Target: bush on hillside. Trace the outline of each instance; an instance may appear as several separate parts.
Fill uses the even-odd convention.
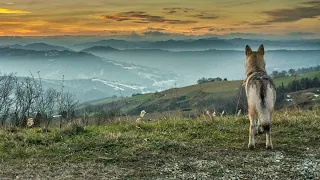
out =
[[[227,78],[222,79],[222,78],[219,77],[215,78],[206,78],[204,77],[200,79],[196,82],[199,84],[211,82],[228,81],[227,80]]]

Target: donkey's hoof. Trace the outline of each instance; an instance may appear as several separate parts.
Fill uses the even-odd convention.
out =
[[[272,150],[273,149],[273,145],[271,144],[267,144],[266,147],[267,150]]]
[[[255,149],[255,145],[253,144],[248,144],[248,148],[252,150]]]

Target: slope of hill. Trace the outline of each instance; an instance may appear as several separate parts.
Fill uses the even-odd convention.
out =
[[[193,85],[185,87],[179,88],[173,88],[160,92],[143,94],[132,97],[113,99],[112,102],[117,100],[122,101],[127,103],[124,108],[132,109],[141,104],[145,104],[146,107],[150,105],[150,107],[156,105],[160,106],[162,110],[167,110],[163,103],[168,102],[172,100],[177,100],[174,98],[185,97],[191,100],[197,101],[197,98],[203,99],[209,97],[217,97],[226,98],[236,94],[240,87],[241,87],[242,81],[227,81],[223,82],[214,82],[206,83],[199,85]],[[111,98],[106,98],[90,102],[90,104],[95,105],[107,105],[110,101]]]
[[[109,123],[104,126],[89,126],[84,128],[80,126],[69,126],[61,130],[52,128],[47,132],[38,128],[30,129],[20,129],[16,132],[10,132],[0,129],[0,178],[5,179],[32,179],[36,177],[40,179],[170,179],[263,179],[267,177],[271,179],[320,179],[320,131],[319,110],[301,112],[293,111],[275,112],[272,124],[272,139],[274,147],[272,151],[265,151],[265,135],[256,136],[256,147],[255,151],[247,149],[249,120],[245,117],[217,117],[212,120],[203,118],[194,120],[178,117],[167,120],[162,120],[137,124],[132,121],[120,121]]]
[[[83,79],[65,80],[63,84],[64,84],[64,91],[67,92],[73,93],[76,95],[77,99],[83,102],[100,99],[102,98],[115,96],[122,96],[120,95],[128,96],[134,93],[139,93],[153,90],[152,88],[136,85],[125,84],[113,81],[104,80],[102,79],[93,78],[91,79]],[[53,88],[59,90],[61,90],[62,80],[54,80],[42,79],[42,84],[45,89],[49,88]]]
[[[279,86],[283,83],[284,87],[285,86],[290,82],[294,80],[299,80],[303,78],[309,78],[313,79],[315,77],[320,77],[320,72],[310,72],[312,73],[302,74],[304,75],[291,76],[279,77],[275,78],[275,82],[277,86]]]
[[[200,84],[179,88],[173,88],[160,92],[145,94],[124,98],[105,98],[100,100],[92,101],[89,103],[82,106],[83,107],[89,104],[95,107],[113,108],[118,107],[122,109],[129,114],[139,114],[141,110],[145,110],[150,113],[157,112],[162,112],[178,110],[185,111],[194,111],[200,109],[214,109],[220,112],[227,109],[228,104],[233,104],[233,106],[240,101],[240,107],[245,107],[245,91],[241,89],[243,81],[239,80],[237,81],[230,81],[212,82]],[[287,77],[283,78],[275,78],[274,82],[278,87],[283,83],[285,84],[294,80],[294,77]],[[312,72],[304,75],[298,75],[295,79],[300,79],[304,77],[310,77],[308,78],[319,77],[320,79],[320,72]],[[235,113],[233,108],[230,112],[226,113]]]

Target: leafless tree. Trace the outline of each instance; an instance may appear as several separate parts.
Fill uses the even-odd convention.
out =
[[[38,113],[37,114],[37,119],[35,123],[35,126],[39,126],[43,120],[44,120],[46,116],[45,112],[46,110],[45,95],[43,91],[43,88],[41,79],[40,75],[40,71],[38,71],[39,84],[38,89],[37,88],[39,94],[35,100],[35,102],[32,107],[34,112]]]
[[[53,117],[53,116],[57,111],[56,107],[57,103],[57,94],[58,94],[56,90],[52,88],[50,88],[41,93],[41,94],[38,99],[37,97],[36,105],[37,113],[41,115],[42,119],[40,120],[44,120],[46,123],[46,127],[47,129],[52,121]]]
[[[19,126],[20,124],[20,115],[23,108],[24,94],[24,92],[21,83],[17,81],[19,80],[16,78],[15,79],[14,99],[14,102],[12,114],[12,119],[15,126]]]
[[[56,110],[57,98],[57,94],[58,94],[56,90],[52,88],[48,88],[44,93],[44,100],[43,102],[44,106],[44,110],[43,114],[45,114],[46,118],[46,128],[47,126],[47,129],[52,121],[54,113],[55,115]]]
[[[18,78],[15,78],[14,102],[13,109],[13,116],[14,124],[17,126],[26,126],[26,122],[28,116],[29,118],[31,113],[32,107],[35,101],[38,97],[39,95],[38,86],[39,86],[37,82],[32,78],[26,77],[28,78],[26,78],[20,82],[19,82]]]
[[[42,81],[40,76],[40,72],[38,72],[39,79],[38,94],[37,99],[36,97],[35,102],[33,108],[36,113],[37,111],[37,121],[41,121],[45,120],[46,122],[47,129],[50,124],[56,111],[57,100],[58,94],[56,90],[52,88],[51,88],[44,90],[42,85]],[[38,125],[41,123],[39,122],[35,123]]]
[[[61,87],[61,91],[59,92],[57,97],[58,101],[58,110],[61,116],[60,117],[59,127],[61,128],[62,126],[62,122],[63,118],[67,120],[71,120],[73,118],[75,111],[76,108],[78,104],[78,100],[77,100],[75,95],[68,92],[64,93],[64,75],[63,77]]]
[[[68,92],[63,94],[63,111],[65,111],[65,118],[68,120],[70,120],[75,117],[74,116],[75,110],[79,102],[74,94]]]
[[[58,94],[57,99],[58,97],[58,110],[61,116],[60,117],[59,126],[61,130],[62,127],[62,122],[63,118],[62,114],[64,111],[63,103],[64,101],[63,93],[64,87],[64,74],[62,78],[61,90]]]
[[[13,101],[12,100],[12,95],[14,87],[14,78],[15,78],[14,74],[10,74],[8,75],[4,75],[0,77],[0,117],[1,125],[4,126],[10,114],[10,109],[12,105]]]
[[[31,77],[23,78],[18,78],[15,74],[1,75],[0,78],[0,125],[4,126],[9,118],[11,123],[16,126],[25,127],[27,124],[27,118],[33,117],[36,121],[34,125],[39,126],[41,121],[46,120],[46,127],[48,127],[53,119],[53,115],[57,113],[61,115],[65,114],[65,118],[69,120],[73,118],[78,102],[74,94],[68,93],[63,93],[64,86],[62,82],[62,87],[60,92],[52,88],[44,90],[40,76],[40,73],[38,72],[39,77],[39,81],[35,80],[35,79],[31,72]],[[62,117],[60,120],[60,128],[62,123]]]

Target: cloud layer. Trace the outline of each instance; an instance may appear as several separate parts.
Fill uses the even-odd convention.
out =
[[[320,1],[312,0],[284,0],[280,2],[279,0],[249,0],[240,2],[236,0],[217,0],[213,1],[203,0],[192,1],[188,0],[168,0],[136,1],[114,0],[90,0],[89,4],[87,0],[68,1],[64,0],[45,1],[35,0],[15,0],[12,2],[6,1],[0,3],[0,35],[28,35],[32,36],[39,35],[123,35],[133,33],[141,35],[148,34],[160,35],[161,33],[174,34],[194,35],[198,36],[206,34],[247,33],[267,34],[271,33],[278,34],[286,34],[294,31],[301,32],[309,32],[314,34],[303,35],[313,37],[320,34]]]
[[[308,19],[317,18],[320,14],[320,1],[307,1],[309,2],[304,2],[293,8],[279,9],[268,11],[263,11],[262,13],[268,16],[268,20],[260,22],[251,23],[251,25],[268,25],[274,23],[280,23],[293,22],[298,21],[304,19]]]
[[[120,21],[118,22],[125,21],[129,21],[137,23],[147,23],[145,24],[152,23],[159,23],[178,24],[190,24],[195,23],[198,21],[190,20],[184,20],[172,19],[168,19],[163,16],[161,16],[151,15],[146,12],[140,11],[129,11],[127,12],[123,12],[112,15],[103,15],[99,16],[103,19],[108,20]]]

